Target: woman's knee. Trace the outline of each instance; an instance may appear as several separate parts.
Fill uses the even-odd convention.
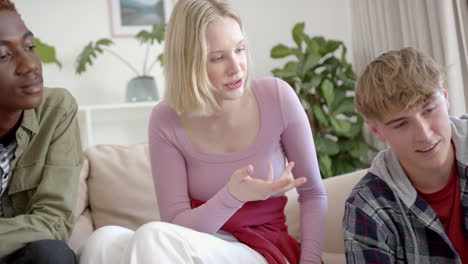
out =
[[[126,256],[126,263],[188,263],[191,258],[191,252],[189,243],[185,240],[185,231],[192,232],[194,231],[190,229],[176,225],[164,222],[158,222],[156,221],[145,224],[136,230],[129,247],[124,255]]]
[[[127,240],[130,240],[134,232],[128,228],[117,226],[104,226],[100,228],[93,232],[93,233],[88,239],[82,251],[86,251],[91,248],[94,252],[97,249],[103,249],[107,248],[112,247],[116,244],[120,244]]]
[[[163,234],[170,233],[170,231],[175,225],[165,222],[155,221],[144,224],[136,230],[134,235],[134,239],[145,239],[150,238]]]
[[[80,252],[80,260],[96,254],[102,255],[107,253],[106,252],[114,250],[114,248],[119,248],[126,244],[130,241],[134,231],[123,227],[117,226],[105,226],[96,230],[88,239],[84,246]]]
[[[112,241],[119,238],[119,237],[131,235],[134,232],[131,230],[123,227],[117,226],[104,226],[94,231],[90,238],[88,240],[86,244],[96,244],[96,246],[98,246],[108,241]]]

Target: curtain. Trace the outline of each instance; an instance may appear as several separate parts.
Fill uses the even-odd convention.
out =
[[[468,61],[467,54],[468,20],[467,15],[468,0],[351,0],[351,10],[353,45],[353,63],[357,74],[372,60],[380,54],[386,51],[411,46],[432,56],[438,63],[447,66],[447,82],[449,90],[450,114],[455,115],[460,115],[468,112],[467,106],[468,92]]]
[[[468,91],[468,51],[467,47],[468,31],[468,0],[350,0],[352,33],[353,45],[352,44],[353,63],[356,73],[361,72],[368,63],[383,52],[390,50],[395,50],[411,46],[422,51],[431,56],[439,63],[447,67],[447,80],[450,108],[450,114],[459,115],[467,113]],[[369,143],[378,149],[386,148],[386,144],[378,141],[371,134],[367,126],[364,126],[364,136]],[[375,153],[371,153],[368,158],[372,159]]]
[[[465,103],[465,108],[455,112],[455,114],[460,114],[468,112],[468,0],[453,0],[454,4],[453,9],[454,7],[456,33],[459,53],[460,65],[460,72],[462,80],[462,86],[464,90],[464,95],[463,99]]]

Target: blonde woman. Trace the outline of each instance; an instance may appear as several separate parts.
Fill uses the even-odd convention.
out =
[[[228,2],[218,0],[179,0],[175,6],[166,32],[165,57],[166,99],[154,108],[149,125],[149,142],[152,171],[162,222],[152,222],[141,227],[135,232],[112,226],[96,232],[103,237],[116,237],[114,248],[120,248],[122,263],[320,263],[323,224],[327,209],[326,197],[320,176],[311,130],[305,113],[292,88],[285,82],[276,78],[249,79],[249,60],[247,42],[240,18]],[[297,187],[301,207],[301,245],[288,234],[283,210],[286,203],[285,192]],[[97,252],[92,258],[101,258],[103,263],[109,263],[106,258],[114,253],[107,254],[110,242],[103,243],[95,233],[83,254],[89,257],[87,250]]]

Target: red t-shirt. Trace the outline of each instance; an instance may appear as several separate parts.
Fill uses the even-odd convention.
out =
[[[443,225],[446,233],[447,234],[455,249],[458,253],[463,263],[468,263],[468,236],[465,235],[463,218],[464,219],[461,203],[460,188],[460,178],[456,169],[455,163],[453,164],[449,181],[445,187],[438,191],[433,193],[427,193],[419,192],[426,200],[433,209]]]

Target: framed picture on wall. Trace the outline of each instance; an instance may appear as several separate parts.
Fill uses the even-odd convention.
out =
[[[167,23],[169,19],[172,7],[172,0],[109,0],[111,19],[111,29],[113,37],[122,37],[133,36],[141,30],[145,29],[150,31],[152,25],[155,24]]]

